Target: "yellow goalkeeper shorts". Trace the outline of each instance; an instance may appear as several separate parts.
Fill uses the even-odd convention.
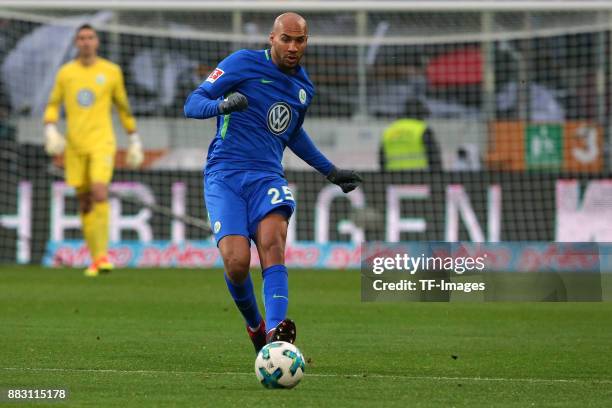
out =
[[[66,183],[78,190],[87,191],[93,183],[98,183],[109,184],[112,179],[115,153],[115,149],[103,149],[92,152],[81,153],[74,150],[67,146],[64,157],[65,175]]]

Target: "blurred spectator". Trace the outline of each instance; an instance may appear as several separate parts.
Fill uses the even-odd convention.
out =
[[[565,110],[557,100],[554,91],[538,84],[529,83],[529,97],[530,115],[529,120],[534,121],[561,122],[565,119]],[[519,106],[519,86],[517,82],[508,82],[497,95],[497,99],[498,117],[504,119],[517,119],[521,116],[518,114]]]
[[[134,113],[141,116],[150,115],[159,115],[182,116],[182,107],[184,103],[184,97],[180,103],[181,110],[177,109],[176,102],[179,98],[178,90],[180,81],[184,78],[184,73],[189,72],[188,76],[191,77],[191,72],[198,63],[185,54],[173,50],[155,49],[144,49],[137,52],[129,64],[129,72],[133,82],[130,89],[134,96],[131,99]]]
[[[429,112],[429,117],[438,118],[469,118],[478,119],[480,115],[479,106],[465,105],[461,98],[453,98],[453,92],[457,91],[458,87],[447,87],[432,89],[427,73],[428,62],[423,49],[411,49],[407,50],[396,50],[397,55],[392,58],[388,56],[382,63],[373,67],[373,77],[379,80],[369,80],[368,97],[369,95],[368,114],[378,118],[395,118],[402,117],[405,105],[418,98]]]
[[[414,98],[406,103],[403,117],[392,123],[383,133],[379,153],[379,162],[382,171],[429,170],[433,172],[441,172],[441,158],[439,148],[435,140],[432,129],[427,124],[426,119],[429,115],[429,111],[422,101]]]
[[[368,95],[370,95],[369,112],[372,116],[383,118],[394,118],[401,117],[404,113],[404,108],[409,100],[422,99],[425,97],[427,89],[427,80],[423,65],[415,59],[414,61],[406,61],[394,59],[390,61],[387,65],[378,66],[374,67],[376,76],[383,79],[376,82],[372,82],[368,91]]]
[[[455,152],[452,162],[451,166],[453,171],[476,171],[481,169],[480,157],[477,145],[465,143],[458,146]]]
[[[184,116],[183,109],[187,96],[205,80],[214,68],[204,63],[197,63],[195,66],[188,70],[182,75],[179,77],[177,87],[175,94],[175,101],[172,105],[171,109],[174,109],[171,116],[175,116],[175,114],[179,116]]]
[[[16,128],[10,121],[11,107],[10,103],[10,99],[6,91],[3,81],[0,80],[0,140],[9,141],[15,141],[16,137]]]

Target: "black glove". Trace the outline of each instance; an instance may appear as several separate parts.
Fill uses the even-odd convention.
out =
[[[353,170],[346,170],[338,169],[334,167],[331,171],[327,176],[327,178],[330,182],[340,186],[344,193],[348,193],[353,190],[363,181],[361,177],[358,173]]]
[[[240,93],[237,92],[232,94],[226,99],[219,103],[218,108],[219,114],[223,115],[228,114],[232,112],[245,110],[248,106],[248,101],[246,97]]]

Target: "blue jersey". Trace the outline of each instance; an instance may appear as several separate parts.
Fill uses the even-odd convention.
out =
[[[269,50],[240,50],[225,58],[210,75],[189,97],[185,105],[186,117],[205,118],[218,115],[218,103],[233,92],[239,92],[247,97],[249,105],[246,110],[218,116],[216,135],[209,148],[206,167],[206,174],[219,170],[258,170],[283,174],[282,157],[285,147],[289,146],[303,159],[326,175],[333,166],[314,146],[302,128],[306,112],[314,94],[314,87],[305,70],[298,66],[295,73],[288,74],[280,70],[273,62]]]

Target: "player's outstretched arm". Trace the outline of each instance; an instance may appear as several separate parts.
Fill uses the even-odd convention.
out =
[[[219,113],[225,115],[237,111],[242,111],[247,109],[248,105],[248,100],[242,93],[236,92],[228,96],[226,99],[219,103],[218,108]]]
[[[341,187],[343,192],[347,193],[355,189],[362,181],[361,175],[352,170],[344,170],[336,168],[317,148],[304,130],[301,127],[297,134],[288,141],[288,146],[295,154],[322,174],[326,176],[329,181]]]
[[[250,77],[250,70],[244,68],[251,66],[252,62],[251,52],[247,50],[240,50],[233,53],[223,60],[219,64],[210,74],[188,97],[184,106],[184,113],[186,118],[206,119],[221,115],[225,115],[230,113],[247,109],[248,103],[247,97],[237,92],[240,87],[241,83]],[[221,97],[226,98],[221,101]]]
[[[132,113],[124,83],[123,74],[121,70],[117,68],[116,72],[117,78],[116,85],[113,90],[113,101],[118,112],[121,123],[128,134],[129,143],[126,155],[126,164],[133,169],[140,167],[144,159],[144,155],[141,140],[136,128],[136,120]]]
[[[220,115],[224,115],[233,112],[245,110],[248,106],[248,101],[246,97],[240,93],[236,92],[230,95],[222,101],[211,98],[204,89],[200,87],[189,95],[184,106],[184,113],[186,118],[205,119]]]
[[[345,193],[352,191],[359,186],[359,184],[363,181],[360,175],[356,171],[352,170],[345,170],[334,167],[331,172],[327,175],[327,179],[331,182],[341,187],[342,191]]]
[[[136,120],[131,110],[124,82],[123,74],[120,68],[118,66],[114,72],[116,77],[115,84],[112,91],[112,98],[114,105],[116,108],[123,127],[128,134],[136,133]]]
[[[188,96],[184,106],[184,114],[186,118],[203,119],[207,119],[219,115],[218,107],[219,101],[213,98],[201,87],[199,87]]]

